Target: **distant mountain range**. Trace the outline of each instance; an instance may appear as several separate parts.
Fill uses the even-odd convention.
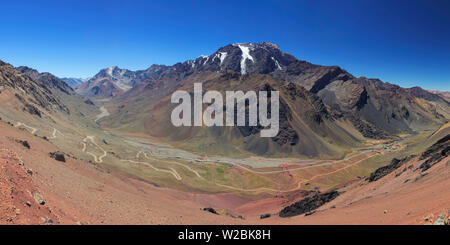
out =
[[[449,102],[450,102],[450,92],[446,91],[430,90],[428,90],[428,92],[439,95],[441,97]]]
[[[258,155],[295,154],[313,156],[338,154],[347,148],[346,144],[353,145],[360,141],[361,137],[384,138],[400,133],[433,128],[445,122],[449,116],[449,102],[442,97],[418,87],[407,89],[375,79],[354,76],[338,66],[322,66],[299,60],[292,55],[282,51],[276,44],[265,43],[238,43],[225,46],[208,56],[202,55],[197,58],[170,66],[160,65],[153,65],[146,70],[134,71],[112,67],[102,70],[95,76],[78,87],[77,92],[91,98],[112,98],[110,106],[114,111],[111,116],[101,121],[105,126],[134,131],[164,138],[192,150],[199,150],[207,152],[251,152]],[[214,128],[205,129],[189,128],[180,129],[172,127],[169,120],[171,108],[170,99],[171,93],[180,88],[191,90],[193,82],[203,82],[205,88],[222,91],[229,90],[244,90],[268,88],[280,90],[283,107],[282,115],[284,119],[280,135],[270,140],[253,137],[259,129],[237,127],[228,132]],[[230,137],[239,139],[231,144]],[[214,148],[214,143],[221,142]]]
[[[75,89],[80,85],[87,81],[88,80],[90,79],[74,78],[61,78],[61,80],[68,84],[68,85],[74,89]]]

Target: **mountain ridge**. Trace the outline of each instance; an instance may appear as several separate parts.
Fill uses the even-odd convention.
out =
[[[303,87],[308,96],[313,95],[331,112],[343,123],[352,125],[344,126],[354,128],[366,138],[381,139],[394,136],[401,133],[410,133],[431,128],[436,128],[446,122],[450,104],[441,98],[418,87],[408,89],[376,79],[371,79],[363,77],[355,77],[338,66],[321,66],[297,59],[293,56],[280,50],[278,46],[270,43],[245,43],[243,44],[230,44],[220,48],[210,56],[200,56],[196,59],[177,63],[172,66],[153,65],[144,72],[138,72],[146,75],[133,87],[112,97],[109,106],[113,112],[111,118],[100,121],[106,126],[114,128],[121,122],[140,132],[161,137],[169,137],[160,132],[177,132],[177,129],[163,130],[158,125],[146,124],[146,120],[155,120],[170,114],[170,108],[166,106],[160,106],[161,102],[168,103],[167,97],[177,89],[185,88],[189,91],[193,82],[216,84],[208,87],[215,90],[219,88],[223,91],[231,88],[224,88],[219,81],[226,82],[243,83],[241,90],[257,89],[251,85],[259,84],[255,79],[260,75],[265,75],[271,77],[271,81],[281,86],[285,83],[291,83]],[[309,131],[319,135],[324,134],[315,126],[306,129],[298,120],[294,126],[296,133]],[[316,118],[318,126],[321,120],[317,115],[321,112],[316,110],[309,115],[297,115],[301,118]],[[200,134],[207,138],[212,137],[205,132],[183,132],[189,134]],[[283,100],[294,101],[295,96],[301,96],[297,94],[292,97],[280,98]],[[153,108],[164,109],[164,114],[151,109]],[[241,132],[239,137],[248,138],[246,133]],[[280,134],[293,133],[290,128]],[[171,124],[167,121],[160,121],[161,125]],[[294,114],[294,107],[288,109],[289,113]],[[158,133],[154,132],[156,128],[161,129]]]
[[[76,90],[78,87],[80,85],[89,80],[91,78],[85,79],[82,78],[66,77],[59,78],[66,83],[71,87]]]

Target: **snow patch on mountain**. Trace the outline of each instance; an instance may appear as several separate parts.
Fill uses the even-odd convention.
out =
[[[227,55],[227,52],[222,52],[218,53],[221,55],[219,57],[220,61],[220,65],[222,65],[222,64],[225,59]]]
[[[241,49],[242,53],[241,64],[241,74],[246,74],[246,60],[248,59],[254,62],[254,61],[253,57],[249,54],[250,50],[251,49],[247,46],[241,45],[242,44],[237,44],[237,46]]]

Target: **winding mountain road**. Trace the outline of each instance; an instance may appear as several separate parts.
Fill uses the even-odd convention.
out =
[[[174,179],[180,180],[182,179],[180,175],[172,168],[171,169],[171,170],[160,169],[155,167],[151,164],[146,162],[130,160],[125,159],[121,159],[121,161],[134,163],[136,164],[140,164],[151,167],[154,170],[160,172],[164,172],[172,175],[176,178]]]
[[[58,133],[62,135],[63,136],[65,135],[63,134],[58,130],[57,130],[55,127],[51,137],[50,138],[50,139],[54,139],[58,136],[56,134]]]
[[[31,127],[21,122],[16,122],[18,123],[14,126],[18,128],[23,127],[30,131],[31,134],[35,134],[38,130],[38,129]]]
[[[175,164],[183,167],[194,173],[197,177],[203,180],[205,179],[198,173],[198,172],[186,165],[181,163],[175,162],[170,162],[171,164]],[[144,156],[148,159],[152,159],[146,154],[148,153],[144,153]]]

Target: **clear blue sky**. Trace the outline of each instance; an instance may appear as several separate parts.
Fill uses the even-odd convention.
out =
[[[103,68],[114,65],[134,70],[146,68],[152,64],[171,64],[214,52],[220,47],[230,43],[271,41],[278,44],[281,49],[292,54],[300,59],[323,65],[338,65],[357,76],[375,77],[406,87],[418,85],[428,89],[450,90],[450,0],[398,1],[371,0],[311,1],[211,1],[165,1],[67,0],[5,1],[1,2],[0,59],[17,66],[25,65],[60,76],[79,77],[85,78],[93,75]]]

